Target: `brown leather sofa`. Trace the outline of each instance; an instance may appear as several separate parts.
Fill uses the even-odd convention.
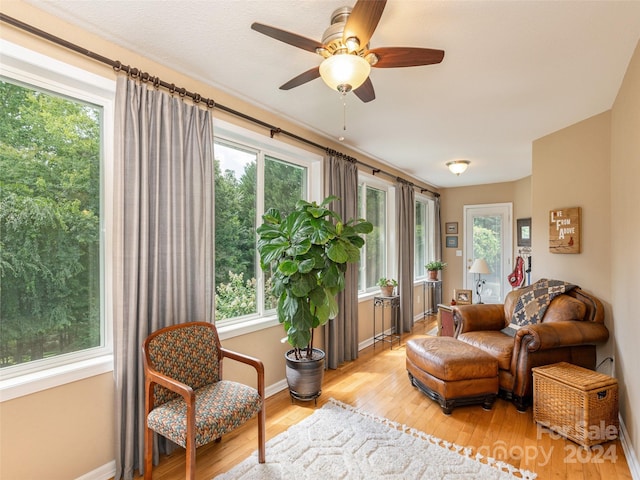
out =
[[[460,340],[483,350],[498,359],[500,396],[513,401],[519,411],[525,411],[531,401],[533,390],[532,368],[564,361],[594,370],[596,363],[596,343],[606,342],[610,334],[604,324],[604,310],[601,301],[577,287],[554,298],[550,303],[540,322],[522,327],[512,336],[501,331],[510,324],[514,310],[520,294],[517,289],[509,293],[504,304],[484,304],[462,305],[454,307],[455,336]]]

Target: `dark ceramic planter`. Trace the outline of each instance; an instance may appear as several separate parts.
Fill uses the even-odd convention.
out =
[[[324,375],[324,370],[325,352],[319,349],[314,348],[312,357],[311,359],[303,358],[298,361],[295,357],[293,349],[288,351],[285,355],[286,365],[286,376],[291,397],[303,401],[316,400],[321,394],[322,383]]]

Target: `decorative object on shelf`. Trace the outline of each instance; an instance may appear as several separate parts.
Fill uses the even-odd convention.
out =
[[[453,302],[455,302],[455,305],[470,305],[472,302],[472,291],[464,289],[454,289],[454,297]]]
[[[425,267],[429,273],[429,278],[432,280],[437,280],[438,278],[438,271],[443,270],[448,265],[444,262],[438,261],[431,261],[425,265]]]
[[[257,245],[262,270],[271,271],[272,292],[279,301],[277,307],[278,321],[284,326],[288,341],[293,348],[285,354],[287,379],[291,397],[301,400],[315,400],[320,395],[325,353],[321,350],[313,347],[314,329],[325,324],[338,313],[337,294],[344,289],[344,276],[347,264],[360,261],[360,248],[365,244],[362,235],[372,232],[373,228],[371,223],[361,219],[343,222],[339,214],[326,206],[338,198],[330,195],[320,204],[299,200],[294,209],[285,219],[277,209],[270,208],[262,217],[264,222],[257,230],[259,237]],[[318,367],[310,368],[315,363],[321,363]],[[312,381],[304,375],[310,374]]]
[[[455,161],[451,161],[446,163],[446,165],[452,173],[458,176],[466,171],[471,161],[465,160],[457,160]]]
[[[580,239],[581,207],[573,207],[563,209],[551,210],[549,220],[549,251],[552,253],[560,253],[575,254],[580,253],[581,244]]]
[[[478,275],[476,282],[476,293],[478,297],[478,302],[476,303],[483,304],[481,297],[482,292],[485,282],[482,278],[482,274],[490,274],[491,271],[485,259],[476,259],[469,270],[469,272]]]
[[[524,218],[520,219],[517,219],[517,247],[531,247],[531,218]]]
[[[449,248],[457,248],[458,246],[458,237],[456,236],[446,236],[446,247]]]
[[[458,232],[458,222],[449,222],[445,223],[445,230],[447,235],[456,234],[457,236]]]
[[[378,280],[377,284],[380,288],[382,296],[387,297],[393,296],[394,288],[398,286],[396,279],[382,277]]]

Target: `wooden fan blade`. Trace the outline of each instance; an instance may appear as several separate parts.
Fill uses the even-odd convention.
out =
[[[317,48],[323,47],[323,45],[319,42],[294,33],[288,32],[281,29],[255,22],[251,26],[252,29],[258,32],[271,37],[275,39],[299,48],[315,53]]]
[[[375,92],[369,76],[364,83],[354,91],[354,94],[362,101],[366,103],[371,101],[375,99]]]
[[[378,62],[371,66],[378,68],[408,67],[435,64],[439,63],[443,60],[445,51],[441,50],[411,47],[382,47],[371,50],[370,52],[375,54],[378,58]]]
[[[320,77],[319,67],[315,67],[295,77],[279,87],[282,90],[289,90],[296,87]]]
[[[346,43],[347,38],[354,37],[358,38],[361,48],[365,48],[374,32],[382,15],[386,4],[386,0],[358,0],[354,6],[349,16],[343,31],[343,42]]]

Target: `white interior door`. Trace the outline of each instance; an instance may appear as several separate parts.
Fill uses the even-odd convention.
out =
[[[475,259],[484,258],[489,266],[492,273],[480,276],[484,283],[481,293],[482,303],[502,303],[506,294],[510,290],[507,278],[512,268],[512,203],[507,203],[495,204],[473,205],[464,206],[464,256],[465,260],[464,265],[465,270],[464,279],[465,289],[473,290],[473,304],[479,301],[476,291],[477,283],[479,279],[478,274],[468,273]]]

